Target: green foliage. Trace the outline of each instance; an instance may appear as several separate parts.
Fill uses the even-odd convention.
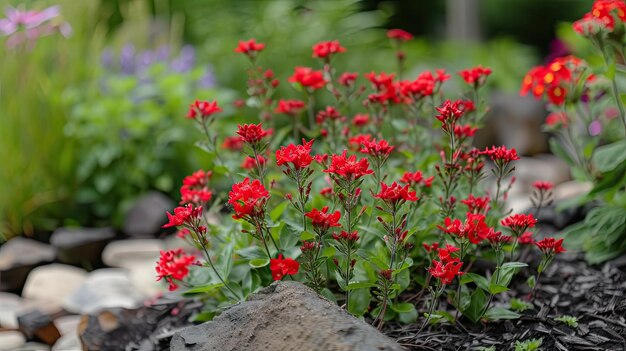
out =
[[[542,338],[538,338],[540,339],[530,339],[522,342],[518,341],[515,342],[515,351],[532,351],[539,350],[542,344]]]
[[[510,309],[517,312],[523,312],[527,310],[532,309],[532,304],[530,303],[517,298],[513,298],[510,302]]]
[[[554,318],[555,321],[558,321],[563,323],[567,325],[572,328],[577,328],[578,326],[578,319],[575,317],[567,315],[565,315],[558,317]]]

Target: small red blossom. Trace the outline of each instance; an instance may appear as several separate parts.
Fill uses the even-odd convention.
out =
[[[261,43],[257,43],[255,39],[250,39],[247,41],[239,41],[237,48],[234,51],[238,53],[242,53],[248,55],[253,55],[265,49],[265,44]]]
[[[518,160],[520,159],[517,153],[515,148],[507,149],[506,146],[501,146],[497,147],[493,146],[491,149],[487,148],[481,152],[482,155],[486,155],[490,157],[493,161],[497,163],[499,162],[508,163],[512,161]]]
[[[467,199],[460,201],[468,207],[468,212],[479,214],[480,213],[484,213],[489,210],[489,206],[490,200],[489,196],[481,197],[476,197],[472,194],[470,194]]]
[[[352,122],[352,124],[355,126],[359,127],[367,125],[370,121],[370,118],[368,114],[357,114],[353,117]]]
[[[532,228],[536,225],[537,221],[532,214],[513,214],[506,218],[501,221],[501,224],[506,227],[509,227],[511,231],[516,235],[514,236],[519,236],[527,230],[527,229]]]
[[[454,132],[455,126],[457,121],[463,116],[464,112],[462,105],[462,100],[451,102],[450,100],[446,100],[441,106],[436,108],[439,114],[435,117],[442,123],[442,128],[446,133],[450,133]]]
[[[356,155],[347,156],[347,152],[345,149],[341,155],[337,155],[335,154],[331,156],[331,162],[329,167],[322,172],[330,173],[351,180],[356,180],[366,175],[373,173],[373,170],[369,169],[369,161],[365,158],[358,160]]]
[[[426,251],[428,253],[429,253],[433,252],[439,248],[439,243],[437,242],[435,242],[431,244],[423,243],[422,245]]]
[[[455,277],[463,275],[463,273],[461,270],[463,262],[454,262],[454,261],[446,263],[445,264],[439,261],[433,260],[431,268],[428,270],[430,274],[441,282],[441,284],[446,285],[451,284]]]
[[[311,219],[312,225],[320,233],[325,233],[329,228],[334,227],[341,227],[339,221],[341,217],[341,214],[338,210],[332,213],[328,213],[329,207],[326,206],[321,209],[323,210],[314,209],[304,215]]]
[[[583,16],[583,19],[576,21],[573,25],[573,29],[579,34],[589,36],[597,34],[601,31],[612,32],[616,30],[616,22],[623,24],[626,20],[626,3],[622,0],[596,0],[592,6],[591,11]]]
[[[263,216],[265,212],[265,206],[269,197],[269,193],[258,179],[251,182],[249,178],[245,178],[242,182],[233,184],[232,189],[229,193],[229,198],[228,203],[232,205],[235,212],[232,219],[240,219],[246,217],[254,217]]]
[[[566,113],[564,112],[553,112],[548,115],[545,120],[545,124],[549,127],[553,127],[562,126],[567,127],[568,123],[568,118]]]
[[[373,157],[386,157],[396,148],[390,145],[385,139],[378,141],[375,139],[369,141],[363,141],[361,144],[362,147],[359,151],[362,153],[368,154]]]
[[[547,65],[534,67],[524,77],[520,91],[520,95],[526,95],[530,92],[538,99],[545,95],[550,103],[557,105],[563,105],[567,99],[576,100],[580,95],[569,96],[568,91],[579,84],[587,75],[584,62],[578,58],[573,56],[557,57]]]
[[[394,39],[400,41],[408,41],[412,39],[413,39],[413,35],[410,33],[401,29],[392,29],[387,31],[387,37],[391,39]]]
[[[222,109],[218,106],[216,101],[203,101],[197,100],[190,105],[188,113],[187,118],[194,119],[199,115],[203,120],[218,112],[222,112]]]
[[[166,212],[169,222],[161,227],[166,228],[180,226],[184,224],[192,225],[196,220],[202,216],[202,207],[195,207],[191,204],[187,204],[187,205],[175,208],[173,214]]]
[[[473,137],[478,129],[478,127],[473,127],[470,125],[455,125],[454,129],[454,133],[457,139],[458,139],[462,142],[468,138]]]
[[[479,66],[472,68],[459,71],[458,73],[466,83],[476,89],[484,85],[488,76],[493,72],[489,67],[485,68],[480,65]]]
[[[358,73],[348,72],[344,72],[339,78],[338,82],[342,85],[348,87],[352,86],[356,80],[358,76]]]
[[[429,188],[432,186],[432,182],[434,179],[434,175],[428,178],[424,178],[421,171],[414,172],[405,172],[399,182],[408,184],[412,187],[415,187],[419,185]]]
[[[267,159],[261,155],[258,155],[256,159],[253,157],[247,156],[244,160],[241,165],[241,168],[248,170],[256,169],[259,165],[263,165],[267,163]]]
[[[169,283],[169,291],[177,290],[178,286],[174,281],[175,280],[182,281],[189,273],[189,266],[195,263],[195,256],[185,254],[182,248],[173,250],[165,251],[160,251],[160,258],[155,269],[157,273],[157,281],[164,279]]]
[[[238,151],[242,149],[243,148],[244,140],[241,136],[237,135],[238,136],[227,136],[224,140],[222,144],[222,147],[229,150]]]
[[[535,245],[541,250],[544,255],[552,255],[565,252],[567,251],[562,247],[563,238],[557,240],[552,237],[548,237],[536,242]]]
[[[404,187],[394,182],[390,185],[381,182],[381,189],[379,193],[374,195],[375,198],[378,198],[395,207],[402,202],[409,201],[413,202],[419,200],[416,196],[416,192],[409,189],[409,184],[405,185]]]
[[[279,254],[277,259],[272,258],[270,261],[270,268],[272,275],[273,280],[282,280],[284,276],[289,275],[294,275],[298,273],[300,263],[291,258],[283,258],[283,254]]]
[[[301,169],[309,166],[313,160],[313,156],[310,155],[312,148],[313,140],[307,141],[303,139],[302,141],[302,145],[298,145],[290,144],[287,147],[283,146],[278,150],[276,151],[276,155],[277,165],[281,166],[287,163],[292,164],[296,170]]]
[[[316,116],[316,123],[321,124],[325,121],[328,120],[336,120],[341,118],[342,117],[340,112],[335,108],[331,106],[327,106],[325,109],[320,111]]]
[[[343,231],[339,234],[335,233],[332,236],[334,240],[341,241],[356,242],[359,238],[358,232],[357,231],[349,232]]]
[[[272,133],[268,130],[264,130],[262,127],[262,123],[258,124],[248,124],[238,125],[238,129],[237,133],[245,142],[250,144],[255,145]]]
[[[553,183],[546,181],[537,181],[533,183],[533,187],[536,189],[540,191],[547,191],[552,189],[554,185]]]
[[[481,242],[491,228],[488,227],[485,221],[485,215],[472,213],[468,212],[466,215],[466,220],[463,222],[457,218],[453,220],[447,217],[444,221],[444,226],[438,226],[438,228],[444,231],[444,233],[452,235],[462,239],[468,239],[473,244],[477,244]]]
[[[529,231],[524,233],[518,237],[518,243],[521,244],[526,245],[530,245],[535,243],[535,241],[533,237],[533,233]]]
[[[336,40],[332,41],[325,41],[318,43],[313,46],[313,57],[315,58],[330,59],[333,55],[338,53],[342,53],[346,51],[346,49],[340,45],[340,43]]]
[[[295,116],[299,114],[303,110],[305,106],[305,102],[298,100],[283,100],[281,99],[278,104],[277,108],[275,110],[276,113],[286,114],[291,116]]]
[[[483,235],[483,239],[487,240],[492,246],[496,247],[501,244],[503,243],[507,243],[511,241],[511,236],[506,236],[501,234],[503,233],[499,231],[496,232],[493,228],[488,228],[490,229],[481,233]]]
[[[458,258],[456,258],[451,255],[455,252],[461,251],[460,250],[460,248],[458,248],[452,245],[446,243],[446,246],[443,248],[438,248],[437,253],[438,251],[438,256],[441,262],[445,264],[449,263],[450,262],[458,262],[461,260]]]
[[[206,172],[202,170],[198,170],[191,175],[184,178],[182,187],[180,188],[181,198],[180,205],[189,203],[197,205],[208,202],[212,197],[212,193],[208,188],[208,181],[212,174],[210,171]]]
[[[360,149],[363,142],[370,141],[372,138],[370,134],[358,134],[348,139],[348,145],[352,150],[356,150]]]
[[[287,80],[292,83],[297,83],[306,88],[314,89],[312,90],[323,88],[327,82],[324,78],[322,71],[316,71],[311,68],[307,67],[296,67],[293,75]]]

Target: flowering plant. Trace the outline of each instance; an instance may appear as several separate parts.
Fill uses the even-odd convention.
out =
[[[232,184],[226,203],[207,181],[199,184],[203,190],[196,207],[178,207],[167,225],[181,226],[197,252],[204,255],[204,260],[187,266],[188,276],[159,274],[172,283],[188,287],[187,294],[208,293],[213,299],[237,301],[275,280],[290,279],[302,281],[357,316],[369,315],[380,329],[390,318],[409,323],[418,319],[418,303],[426,290],[432,294],[423,325],[447,315],[452,323],[463,316],[473,322],[509,318],[517,314],[491,305],[508,289],[513,276],[528,265],[517,261],[519,244],[527,243],[536,223],[533,215],[511,214],[504,201],[513,181],[506,184],[519,157],[515,150],[497,145],[480,151],[470,146],[475,132],[480,127],[487,107],[479,96],[492,70],[480,66],[459,72],[459,78],[467,83],[468,90],[461,99],[449,100],[443,86],[452,76],[442,69],[420,73],[416,80],[402,80],[391,72],[369,73],[337,72],[334,64],[350,51],[336,40],[314,44],[312,56],[319,60],[319,67],[297,67],[287,79],[302,96],[300,100],[275,98],[272,88],[281,84],[273,72],[260,66],[264,54],[272,48],[252,39],[240,42],[235,51],[250,63],[248,94],[263,103],[253,104],[261,121],[240,124],[230,135],[219,135],[205,124],[205,116],[218,125],[223,118],[222,108],[214,101],[192,102],[188,115],[195,120],[212,147],[204,149],[213,155],[213,167],[196,174],[203,175],[218,167],[223,180]],[[493,266],[486,272],[472,270],[473,263],[481,257],[495,257]],[[400,30],[388,33],[396,50],[411,36]],[[494,190],[484,185],[486,163],[492,163]],[[457,315],[435,309],[444,295]],[[228,160],[247,158],[251,160],[237,171]],[[560,250],[545,251],[545,244],[543,270]],[[223,137],[226,151],[218,150],[218,137]],[[180,194],[189,195],[189,184],[184,184]],[[396,119],[405,122],[409,129],[399,128]],[[397,53],[398,63],[400,68],[406,58]],[[165,257],[185,257],[177,251]],[[329,106],[318,106],[329,99],[335,102]],[[233,220],[220,214],[227,209]],[[547,184],[538,187],[546,195]],[[208,219],[218,217],[219,226]],[[290,123],[278,123],[286,116]],[[430,139],[430,144],[416,142]]]

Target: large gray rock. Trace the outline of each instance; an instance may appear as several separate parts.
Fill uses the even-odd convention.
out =
[[[101,254],[106,244],[115,237],[115,231],[111,228],[82,228],[60,228],[54,231],[50,240],[51,244],[58,249],[58,259],[64,263],[73,264],[80,264],[93,267],[101,265]]]
[[[359,350],[364,351],[403,350],[402,347],[363,321],[355,318],[331,302],[321,297],[311,289],[298,282],[288,281],[275,283],[256,294],[250,296],[247,302],[240,303],[226,310],[213,321],[181,330],[172,337],[170,346],[172,351],[190,350],[195,351],[208,351],[212,350],[229,351],[286,350],[310,350],[343,351]]]
[[[17,291],[21,290],[30,271],[39,265],[52,262],[56,256],[56,248],[33,240],[20,237],[16,237],[3,244],[0,248],[0,291]]]
[[[141,196],[133,205],[127,213],[123,226],[123,232],[130,236],[137,237],[144,237],[155,236],[162,232],[161,226],[167,222],[166,211],[172,211],[176,205],[170,198],[161,193],[153,191]]]

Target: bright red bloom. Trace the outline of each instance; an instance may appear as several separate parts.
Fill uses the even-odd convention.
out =
[[[451,220],[450,218],[445,218],[444,222],[444,226],[438,226],[438,228],[442,230],[447,234],[453,235],[463,239],[467,239],[473,244],[477,244],[483,240],[487,233],[491,228],[488,227],[485,221],[485,216],[481,214],[475,214],[467,212],[466,219],[463,223],[460,219]]]
[[[332,41],[325,41],[318,43],[313,46],[313,57],[315,58],[330,59],[333,55],[338,53],[342,53],[346,51],[346,49],[340,45],[340,43],[336,40]]]
[[[583,18],[574,22],[572,26],[575,32],[581,35],[591,37],[596,35],[604,31],[611,32],[610,28],[608,28],[606,23],[602,20],[594,16],[590,13],[588,13],[583,16]]]
[[[300,113],[305,106],[305,102],[298,100],[283,100],[281,99],[278,104],[278,106],[275,111],[277,113],[287,114],[293,116],[295,116]]]
[[[352,150],[353,149],[360,149],[361,146],[363,142],[366,142],[371,140],[372,138],[370,134],[360,134],[349,138],[348,141],[348,146],[350,146]]]
[[[428,253],[430,253],[439,248],[439,243],[437,242],[435,242],[431,244],[423,243],[422,245],[427,252]]]
[[[489,209],[489,203],[490,201],[489,196],[481,197],[476,197],[472,194],[470,194],[467,199],[460,201],[468,207],[468,212],[475,213],[486,213]]]
[[[190,105],[188,113],[187,118],[191,119],[195,119],[198,115],[204,119],[205,119],[218,112],[222,112],[222,109],[218,106],[216,101],[203,101],[197,100]]]
[[[303,138],[302,145],[298,145],[290,144],[287,147],[283,146],[278,150],[276,152],[277,165],[281,166],[286,163],[292,164],[297,169],[301,169],[309,166],[313,160],[313,158],[310,154],[312,149],[313,140],[307,142]]]
[[[272,274],[273,280],[281,280],[286,275],[294,275],[298,273],[300,263],[291,258],[283,258],[283,254],[279,254],[277,259],[272,258],[270,261],[270,269]]]
[[[195,263],[195,257],[191,255],[186,255],[182,248],[173,250],[165,251],[160,251],[160,258],[155,269],[157,273],[157,281],[164,279],[169,283],[169,290],[172,291],[177,289],[178,287],[174,280],[182,281],[189,273],[189,266]]]
[[[264,215],[265,211],[265,206],[270,195],[261,182],[256,179],[250,183],[250,178],[245,178],[242,182],[233,184],[232,189],[229,193],[229,198],[228,203],[232,205],[235,212],[233,216],[234,219],[240,219],[246,217],[259,217]]]
[[[369,163],[366,157],[357,161],[356,155],[347,156],[347,152],[345,149],[341,155],[337,155],[335,154],[331,156],[331,165],[325,170],[323,172],[335,174],[338,176],[352,180],[356,180],[366,175],[374,173],[369,167]]]
[[[428,269],[429,273],[435,278],[440,280],[441,284],[447,285],[452,283],[455,277],[463,275],[463,273],[461,270],[463,262],[452,261],[445,264],[439,261],[433,260],[431,268]]]
[[[427,187],[431,187],[434,176],[428,178],[424,178],[421,171],[414,172],[405,172],[399,182],[408,184],[412,187],[416,187],[414,186],[421,185]]]
[[[402,202],[409,201],[413,202],[418,200],[415,191],[411,191],[408,184],[404,186],[398,185],[395,181],[390,185],[381,182],[381,191],[373,197],[378,198],[395,207],[397,204]]]
[[[237,134],[242,137],[243,140],[247,143],[254,145],[261,141],[262,139],[271,134],[271,132],[267,130],[263,130],[262,123],[257,124],[248,124],[238,125],[238,129]]]
[[[389,145],[387,141],[385,140],[376,141],[376,139],[374,139],[370,141],[363,141],[361,144],[362,146],[360,150],[361,153],[369,154],[370,156],[377,157],[385,157],[389,155],[396,147]]]
[[[590,12],[584,15],[583,19],[576,22],[573,25],[574,30],[578,33],[584,35],[594,35],[602,31],[613,32],[617,21],[622,23],[626,22],[626,3],[622,0],[596,0],[594,3]]]
[[[358,114],[354,116],[352,122],[353,125],[358,127],[367,125],[369,123],[370,119],[369,115],[367,114]]]
[[[534,238],[533,237],[533,233],[529,231],[530,232],[525,232],[521,235],[518,238],[518,243],[521,244],[534,244],[535,242]]]
[[[566,251],[562,246],[563,238],[557,240],[552,237],[548,237],[536,242],[535,245],[546,255],[551,255],[561,253]]]
[[[354,231],[350,233],[343,230],[340,234],[334,233],[332,236],[334,240],[340,241],[344,240],[350,242],[355,242],[359,239],[358,232]]]
[[[248,55],[256,54],[256,53],[261,51],[265,49],[265,44],[261,43],[257,43],[255,39],[250,39],[247,41],[239,41],[237,48],[233,51],[240,53],[242,53]]]
[[[195,207],[191,204],[186,204],[188,205],[177,207],[173,210],[174,214],[166,212],[169,222],[161,227],[166,228],[171,227],[180,226],[184,224],[192,224],[196,220],[202,216],[202,206]]]
[[[545,95],[551,104],[558,105],[562,105],[568,97],[567,94],[571,87],[575,87],[583,78],[586,71],[582,60],[573,56],[557,57],[547,65],[534,67],[524,77],[520,91],[520,95],[525,95],[531,92],[538,99]]]
[[[191,175],[184,178],[182,187],[180,188],[181,198],[180,204],[185,204],[190,203],[198,205],[208,202],[212,197],[212,192],[208,188],[208,181],[212,174],[210,171],[206,172],[202,170],[198,170]]]
[[[496,246],[502,243],[506,243],[511,241],[511,236],[507,236],[503,235],[500,231],[496,232],[493,228],[488,228],[490,229],[481,233],[483,235],[483,239],[487,240],[492,246]]]
[[[464,140],[470,137],[473,137],[478,129],[477,127],[472,127],[472,126],[468,124],[469,125],[455,125],[454,129],[454,133],[457,139],[462,140]]]
[[[520,159],[517,153],[515,148],[507,149],[506,146],[501,146],[497,147],[493,146],[491,149],[487,148],[483,151],[482,150],[480,154],[489,156],[495,163],[499,162],[508,163],[512,161],[518,160]]]
[[[538,190],[543,191],[547,191],[552,189],[554,185],[553,183],[546,181],[537,181],[533,183],[533,187]]]
[[[358,73],[345,72],[340,76],[338,81],[340,85],[347,86],[352,86],[356,80],[358,76]]]
[[[454,131],[456,123],[464,114],[464,110],[462,104],[462,100],[451,102],[450,100],[446,100],[441,106],[435,109],[440,113],[436,117],[442,124],[442,128],[445,132],[450,133]]]
[[[340,227],[339,221],[341,217],[341,214],[338,210],[333,213],[328,213],[329,207],[325,205],[321,211],[314,208],[313,210],[305,214],[306,217],[310,218],[312,222],[312,226],[317,229],[317,231],[321,233],[325,233],[329,228],[334,227]]]
[[[568,120],[567,115],[563,112],[554,112],[549,114],[546,118],[545,122],[547,126],[552,127],[560,126],[561,125],[565,127],[568,125]]]
[[[528,229],[534,227],[537,221],[532,214],[514,214],[502,220],[501,223],[504,226],[509,227],[512,232],[517,236],[519,236],[523,233]]]
[[[241,165],[242,168],[248,170],[256,169],[259,165],[263,165],[267,163],[267,159],[261,155],[258,155],[256,159],[253,157],[247,156],[244,160]]]
[[[292,83],[298,83],[302,86],[306,88],[315,89],[319,89],[324,87],[327,82],[324,78],[322,71],[317,71],[312,69],[308,67],[296,67],[293,75],[287,80]]]
[[[493,72],[490,68],[485,68],[479,65],[473,68],[462,70],[457,73],[461,76],[465,82],[476,89],[484,85],[488,76]]]
[[[223,148],[235,151],[238,151],[242,149],[244,143],[244,139],[240,136],[239,135],[235,136],[227,136],[222,144]]]
[[[454,262],[458,262],[461,260],[458,258],[456,258],[451,255],[455,252],[461,251],[460,250],[460,249],[452,245],[446,244],[447,245],[443,248],[438,248],[438,256],[442,263],[447,264],[445,263]]]
[[[322,110],[317,114],[316,119],[316,123],[321,124],[328,119],[333,120],[339,119],[342,117],[339,111],[335,108],[331,106],[327,106],[324,110]]]
[[[393,39],[395,39],[399,41],[408,41],[412,39],[413,35],[410,33],[401,29],[390,29],[392,30],[388,30],[387,34],[388,38]]]

